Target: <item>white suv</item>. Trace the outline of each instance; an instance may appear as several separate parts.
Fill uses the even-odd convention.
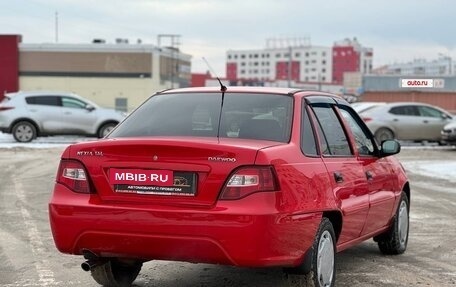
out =
[[[38,136],[55,135],[83,135],[103,137],[111,131],[125,116],[123,113],[110,109],[101,108],[88,100],[72,93],[52,92],[39,91],[37,92],[19,92],[6,94],[4,100],[0,102],[0,131],[13,134],[16,141],[21,142],[29,142]]]

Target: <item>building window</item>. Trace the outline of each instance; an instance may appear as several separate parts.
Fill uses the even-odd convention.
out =
[[[326,60],[322,60],[322,63],[323,65],[326,64]]]
[[[300,57],[300,53],[298,52],[296,52],[295,55],[295,57]]]
[[[325,55],[326,57],[326,52],[324,50],[322,53],[323,58]]]
[[[276,55],[276,58],[280,58],[281,56],[280,52],[279,54],[278,52]]]
[[[309,61],[305,61],[305,65],[309,65]]]
[[[245,66],[247,64],[245,62],[241,62],[241,66]]]
[[[238,57],[237,53],[235,56],[234,54],[234,59],[237,59]]]
[[[316,60],[312,60],[311,63],[314,64],[316,63]]]
[[[311,71],[314,72],[316,71],[316,68],[312,68]]]
[[[309,57],[309,53],[307,51],[305,54],[305,57]]]
[[[258,58],[258,54],[254,54],[254,58]]]
[[[258,62],[254,62],[254,66],[258,66]]]
[[[322,76],[322,81],[326,81],[326,77],[324,76]]]
[[[313,76],[312,75],[311,80],[316,80],[316,78],[317,77]]]
[[[228,59],[231,59],[233,57],[230,55],[228,55]]]
[[[243,68],[241,71],[240,69],[240,74],[245,74],[245,70]]]
[[[241,57],[241,59],[245,59],[246,58],[245,54],[242,54]]]
[[[324,73],[326,72],[326,69],[324,68],[323,67],[321,71]]]

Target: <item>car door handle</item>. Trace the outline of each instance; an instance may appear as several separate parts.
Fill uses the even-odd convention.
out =
[[[429,123],[429,121],[427,120],[423,120],[423,123]]]
[[[365,172],[367,180],[373,180],[373,175],[371,171],[367,171]]]
[[[396,119],[393,119],[394,122],[398,122],[399,120],[395,118]]]
[[[336,182],[338,183],[342,183],[344,181],[342,173],[338,172],[334,172],[334,177]]]

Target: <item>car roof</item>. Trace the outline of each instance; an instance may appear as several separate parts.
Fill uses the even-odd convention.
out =
[[[20,91],[12,93],[7,93],[6,95],[9,97],[17,97],[36,96],[63,96],[61,95],[70,96],[74,96],[79,97],[79,96],[75,94],[70,92],[56,91],[49,91],[42,90],[38,91]]]
[[[295,88],[268,87],[258,86],[234,86],[232,87],[227,87],[226,93],[264,93],[279,94],[288,95],[311,96],[325,96],[334,98],[341,102],[346,103],[346,101],[341,96],[334,94],[312,90],[306,90]],[[215,86],[211,87],[194,87],[173,89],[165,90],[157,93],[157,94],[180,93],[184,93],[207,92],[220,93],[221,91],[220,86]]]

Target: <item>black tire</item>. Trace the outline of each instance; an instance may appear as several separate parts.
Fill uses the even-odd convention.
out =
[[[27,121],[22,121],[15,123],[12,129],[12,133],[14,138],[17,142],[24,142],[22,143],[30,142],[34,139],[35,139],[37,135],[37,131],[36,128],[31,122]]]
[[[336,272],[335,265],[336,239],[334,229],[330,219],[323,217],[314,240],[314,242],[311,248],[308,252],[310,252],[310,270],[306,271],[305,261],[301,266],[294,268],[287,268],[284,270],[288,275],[288,279],[291,286],[314,287],[331,287],[335,286]],[[325,270],[321,269],[326,266]],[[293,274],[301,274],[299,275],[291,275]]]
[[[409,201],[407,197],[404,192],[402,192],[401,199],[392,224],[388,231],[378,236],[374,237],[374,240],[378,242],[379,249],[383,254],[390,255],[395,255],[404,253],[407,247],[409,234]]]
[[[107,134],[111,132],[113,128],[118,124],[116,123],[110,122],[112,123],[108,123],[104,124],[99,128],[97,136],[100,138],[104,138]]]
[[[387,128],[379,128],[375,133],[375,139],[377,140],[378,144],[380,144],[384,141],[387,140],[391,140],[395,138],[394,132]]]
[[[101,265],[96,266],[91,269],[91,274],[94,280],[99,284],[103,286],[116,287],[125,287],[130,286],[137,277],[142,267],[142,263],[138,262],[133,264],[125,264],[113,259]]]

